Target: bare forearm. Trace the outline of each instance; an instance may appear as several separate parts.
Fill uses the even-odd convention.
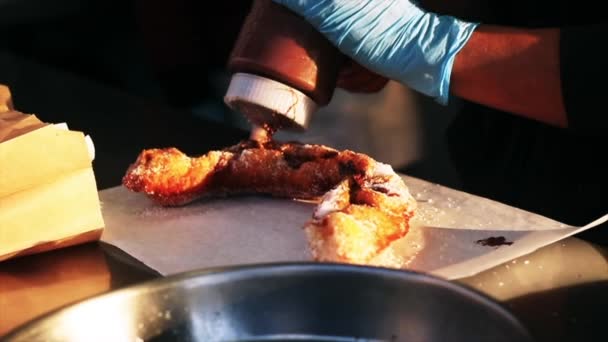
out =
[[[456,57],[452,71],[451,90],[455,95],[468,100],[560,127],[567,127],[567,118],[562,98],[560,76],[559,51],[559,31],[555,29],[518,29],[484,25],[480,25],[465,46]]]

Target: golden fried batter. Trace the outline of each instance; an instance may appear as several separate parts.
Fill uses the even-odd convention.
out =
[[[393,242],[408,233],[410,219],[416,209],[416,203],[402,179],[387,165],[378,162],[366,155],[346,150],[340,151],[323,146],[297,143],[260,142],[248,140],[228,148],[192,158],[173,148],[144,150],[129,168],[123,179],[124,186],[133,191],[144,193],[161,205],[168,206],[183,205],[200,198],[241,194],[265,194],[277,197],[320,200],[312,218],[304,226],[311,252],[315,260],[323,261],[365,264]],[[383,265],[389,267],[397,267],[400,265]]]

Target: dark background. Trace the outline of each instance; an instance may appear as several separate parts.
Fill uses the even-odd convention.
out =
[[[165,102],[173,106],[184,107],[205,101],[207,97],[213,97],[222,85],[221,73],[241,23],[248,10],[250,1],[226,1],[213,3],[213,10],[206,1],[114,0],[60,0],[51,2],[39,0],[0,0],[0,51],[9,52],[37,63],[71,73],[108,86],[120,89],[132,94]]]

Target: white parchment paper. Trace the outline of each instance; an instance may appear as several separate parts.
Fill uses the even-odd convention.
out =
[[[101,240],[119,248],[163,275],[168,275],[208,267],[269,262],[298,261],[310,261],[305,238],[301,227],[312,215],[314,204],[255,196],[240,197],[202,201],[178,208],[160,208],[141,194],[131,192],[120,186],[99,192],[106,228]],[[584,227],[572,227],[547,218],[493,201],[414,178],[404,176],[406,183],[419,203],[419,209],[411,231],[405,238],[395,243],[389,251],[410,261],[405,268],[429,273],[448,279],[455,279],[473,275],[599,224],[608,220],[608,215]],[[504,242],[497,245],[483,245],[488,238]]]

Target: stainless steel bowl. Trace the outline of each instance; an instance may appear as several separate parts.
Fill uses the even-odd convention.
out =
[[[5,342],[32,341],[130,341],[359,341],[495,341],[531,341],[528,332],[505,308],[484,295],[455,283],[418,273],[360,266],[312,263],[283,263],[278,264],[252,265],[191,272],[159,279],[91,298],[55,311],[18,328],[0,340]]]

